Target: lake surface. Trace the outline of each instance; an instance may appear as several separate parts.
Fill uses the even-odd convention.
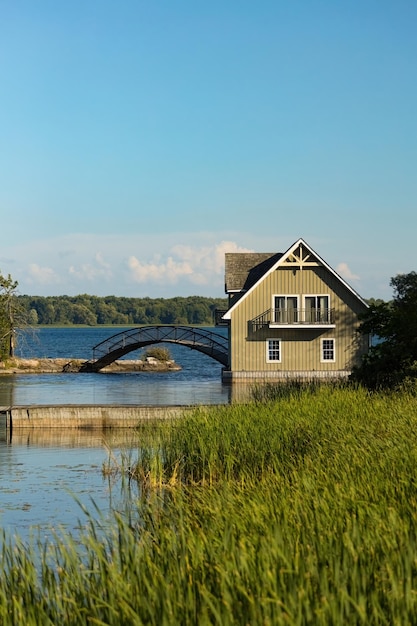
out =
[[[21,374],[0,376],[0,406],[20,405],[119,404],[150,405],[173,405],[224,404],[230,401],[230,385],[222,383],[221,378],[222,366],[215,360],[199,352],[178,344],[166,343],[161,345],[168,348],[173,358],[182,368],[179,372],[157,372],[74,374],[67,373],[53,374]],[[36,335],[26,334],[20,338],[16,352],[18,356],[26,358],[36,357],[88,359],[92,357],[92,348],[102,341],[126,328],[111,327],[101,328],[42,328],[36,331]],[[138,359],[143,351],[134,351],[124,357],[128,359]],[[224,327],[209,330],[225,335],[227,331]]]
[[[103,434],[91,432],[57,430],[42,432],[27,431],[20,433],[15,430],[11,442],[7,440],[6,434],[0,430],[0,525],[7,533],[27,540],[38,530],[42,538],[52,538],[53,532],[62,529],[72,532],[85,524],[87,518],[79,504],[94,512],[93,500],[105,517],[112,508],[120,512],[132,505],[137,494],[134,484],[123,486],[119,477],[103,475],[102,469],[109,459],[108,449],[112,449],[112,458],[119,464],[123,455],[130,455],[135,458],[139,435],[128,430]]]
[[[90,433],[60,429],[46,431],[34,430],[19,433],[16,428],[11,435],[0,424],[0,524],[8,533],[17,534],[26,541],[36,528],[43,537],[52,537],[52,529],[64,528],[72,531],[85,523],[86,518],[76,499],[90,510],[94,510],[91,498],[105,515],[112,509],[123,510],[133,504],[136,496],[134,485],[123,487],[120,480],[103,476],[102,467],[108,460],[110,447],[116,460],[127,454],[134,458],[140,434],[128,430]],[[209,357],[191,349],[173,344],[161,344],[169,349],[173,358],[182,368],[180,372],[116,374],[21,374],[0,376],[0,406],[18,405],[119,404],[165,405],[222,404],[230,402],[230,386],[221,382],[221,365]],[[40,328],[34,336],[24,335],[18,345],[18,355],[24,357],[74,358],[89,359],[94,346],[124,328]],[[140,352],[131,352],[126,358],[140,358]],[[214,332],[225,333],[225,329],[218,328]]]

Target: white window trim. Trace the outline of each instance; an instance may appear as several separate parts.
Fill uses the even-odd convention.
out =
[[[330,337],[326,337],[321,339],[320,348],[320,362],[323,363],[332,363],[336,362],[336,343],[335,339]],[[325,359],[324,356],[324,341],[332,341],[333,343],[333,359]]]
[[[281,363],[282,361],[282,340],[279,338],[268,338],[266,341],[266,362],[269,363]],[[270,359],[269,356],[269,342],[271,341],[275,341],[279,343],[279,359]]]
[[[313,298],[327,297],[328,301],[328,311],[330,311],[331,307],[331,297],[329,293],[312,293],[310,294],[303,294],[302,298],[304,315],[304,319],[306,319],[307,312],[306,299],[306,298],[310,298],[315,297]]]
[[[315,297],[315,298],[322,297],[327,297],[328,299],[328,307],[330,310],[331,306],[331,298],[330,293],[309,293],[307,294],[303,294],[302,298],[303,302],[303,307],[305,310],[306,306],[306,298],[310,298]]]
[[[275,298],[296,298],[297,300],[297,308],[299,308],[299,298],[300,298],[299,294],[291,294],[277,293],[272,295],[272,308],[276,307],[275,306]]]
[[[300,314],[299,312],[300,306],[300,299],[299,294],[286,294],[276,293],[278,294],[273,294],[272,299],[272,310],[275,314],[276,309],[275,304],[275,299],[278,298],[285,298],[286,300],[286,309],[284,310],[288,310],[287,303],[287,299],[290,298],[295,298],[296,300],[296,308],[297,316],[301,315]],[[276,322],[272,322],[273,324]],[[298,322],[296,322],[297,324],[298,326]]]

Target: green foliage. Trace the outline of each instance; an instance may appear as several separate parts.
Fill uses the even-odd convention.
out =
[[[22,327],[26,324],[26,317],[25,312],[18,299],[17,292],[18,282],[13,280],[9,273],[7,277],[2,275],[0,271],[0,358],[8,357],[12,357],[14,353],[16,330]]]
[[[417,607],[417,399],[407,394],[370,393],[363,389],[333,389],[323,386],[271,402],[203,409],[161,426],[153,441],[139,436],[138,465],[143,467],[141,495],[127,511],[116,512],[109,524],[92,505],[89,525],[74,538],[62,534],[47,545],[40,539],[29,548],[3,535],[0,565],[0,622],[3,626],[50,624],[81,626],[86,624],[170,626],[174,624],[195,625],[339,625],[416,624]],[[163,489],[152,489],[149,470],[163,476]],[[132,458],[127,459],[125,467],[131,481]]]
[[[352,383],[343,379],[331,381],[317,379],[309,381],[297,379],[292,379],[285,381],[261,383],[253,385],[250,390],[250,394],[252,399],[258,402],[262,402],[275,401],[280,399],[289,397],[296,398],[310,394],[314,394],[318,392],[324,387],[328,389],[339,389],[348,388],[353,389],[354,387]]]
[[[81,324],[94,325],[98,324],[115,325],[145,325],[158,324],[213,325],[215,309],[227,309],[227,300],[223,298],[208,298],[196,296],[188,297],[178,297],[167,299],[134,298],[110,296],[100,297],[83,294],[76,296],[18,296],[20,304],[28,312],[33,311],[32,316],[36,313],[39,325],[62,325]]]
[[[30,309],[29,314],[28,320],[30,325],[34,326],[38,324],[38,315],[36,310],[34,309]]]
[[[390,284],[394,289],[394,298],[390,303],[382,302],[371,304],[369,310],[363,316],[359,332],[372,335],[377,338],[377,342],[373,345],[360,366],[353,371],[352,378],[364,384],[370,388],[394,388],[400,386],[405,380],[414,378],[417,370],[417,272],[411,272],[407,274],[401,274],[391,279]]]
[[[384,304],[384,300],[379,298],[375,299],[376,298],[370,298],[366,300],[366,301],[369,306],[374,305]]]
[[[145,360],[149,357],[154,358],[160,361],[167,361],[172,360],[171,352],[167,348],[160,346],[152,346],[145,351],[141,359]]]
[[[215,411],[209,408],[198,408],[178,420],[168,423],[162,428],[158,447],[153,448],[151,456],[146,449],[140,450],[136,475],[145,477],[150,484],[209,484],[232,480],[241,483],[274,475],[282,479],[292,474],[296,467],[301,467],[308,457],[314,464],[316,455],[324,454],[331,463],[337,442],[333,440],[328,428],[331,421],[333,434],[342,444],[344,436],[350,433],[353,425],[360,430],[361,420],[368,420],[368,407],[372,415],[377,406],[380,411],[383,404],[388,412],[393,405],[390,397],[374,397],[370,405],[370,393],[363,388],[345,384],[341,385],[309,384],[295,385],[291,382],[284,393],[285,384],[281,385],[278,398],[270,401],[261,400],[244,405],[225,406],[219,407]],[[417,408],[417,403],[413,398],[410,405],[405,404],[403,409]],[[162,465],[157,463],[158,458],[163,459]]]

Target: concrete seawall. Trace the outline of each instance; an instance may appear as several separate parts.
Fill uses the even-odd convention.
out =
[[[7,429],[50,428],[97,429],[124,428],[133,428],[153,420],[163,420],[178,417],[188,411],[194,410],[198,407],[186,406],[123,406],[107,405],[103,406],[91,405],[73,405],[69,406],[44,406],[0,407],[0,418]]]

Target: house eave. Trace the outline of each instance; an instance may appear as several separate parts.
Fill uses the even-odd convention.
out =
[[[274,265],[255,283],[247,290],[243,293],[241,298],[235,303],[231,307],[223,319],[231,320],[231,312],[242,303],[243,300],[270,274],[278,268],[283,266],[285,262],[298,246],[302,245],[314,255],[321,265],[337,278],[340,283],[358,300],[367,308],[369,308],[369,306],[361,296],[327,263],[300,237],[284,254],[283,253]],[[303,269],[296,263],[293,264],[294,269]],[[311,265],[308,261],[304,266],[309,266]]]

